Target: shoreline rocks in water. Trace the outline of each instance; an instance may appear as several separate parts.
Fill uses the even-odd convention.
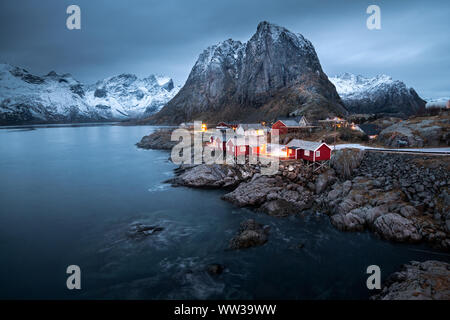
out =
[[[323,169],[316,172],[297,161],[285,161],[280,164],[278,173],[271,176],[260,175],[260,167],[256,165],[205,165],[182,165],[176,171],[176,177],[168,181],[175,186],[185,186],[199,188],[222,188],[233,190],[224,195],[223,199],[241,207],[252,207],[273,216],[282,217],[298,213],[310,208],[327,213],[333,225],[341,231],[358,231],[369,230],[376,233],[385,239],[398,242],[424,242],[450,251],[450,156],[430,156],[361,151],[354,148],[334,151],[330,169]],[[145,147],[152,147],[157,143],[159,148],[165,145],[157,142],[162,139],[170,140],[170,130],[161,130],[143,138]]]
[[[147,236],[156,234],[164,230],[164,228],[158,226],[146,225],[142,223],[138,222],[131,224],[129,229],[127,232],[127,236],[132,239],[141,239],[147,237]]]
[[[222,274],[225,269],[226,268],[222,265],[217,263],[214,263],[207,266],[206,270],[209,274],[213,276],[217,276],[221,274]]]
[[[178,143],[175,141],[171,141],[171,136],[173,129],[160,129],[155,131],[149,135],[143,137],[140,142],[136,143],[136,146],[143,149],[151,149],[166,150],[170,150]]]
[[[450,300],[450,264],[444,262],[429,260],[431,261],[419,262],[413,261],[408,264],[404,265],[400,271],[390,275],[384,283],[381,292],[371,297],[374,300]]]
[[[261,175],[258,165],[212,165],[182,166],[176,170],[177,176],[168,181],[175,186],[184,186],[200,188],[223,188],[232,190],[221,198],[241,207],[250,207],[276,217],[283,217],[301,212],[311,208],[328,214],[333,225],[341,231],[361,231],[368,230],[376,233],[385,239],[398,242],[426,242],[435,247],[450,250],[450,197],[449,193],[450,173],[450,157],[443,157],[372,152],[362,152],[358,150],[340,150],[335,152],[334,159],[331,164],[332,168],[324,168],[316,172],[297,161],[286,161],[281,163],[277,174],[270,176]]]
[[[175,170],[176,177],[167,181],[174,186],[183,186],[199,188],[214,188],[233,189],[230,193],[223,195],[223,199],[241,207],[253,207],[270,215],[281,216],[298,213],[313,206],[315,193],[321,193],[332,183],[336,180],[334,170],[330,169],[314,172],[300,163],[294,161],[281,165],[278,173],[271,176],[260,175],[260,165],[220,165],[216,164],[210,165],[204,164],[193,166],[181,166]]]
[[[261,211],[274,216],[285,216],[300,212],[311,207],[313,203],[312,196],[312,191],[307,190],[306,188],[299,184],[284,181],[280,176],[270,177],[272,176],[257,176],[249,182],[242,183],[233,191],[221,198],[241,207],[248,206],[255,207],[259,207]]]
[[[330,169],[322,169],[316,173],[298,161],[286,161],[281,163],[277,174],[270,176],[262,176],[257,165],[183,165],[175,169],[176,177],[168,181],[175,186],[184,186],[200,188],[224,188],[233,190],[224,195],[223,199],[241,207],[247,206],[277,217],[299,213],[306,209],[311,208],[328,214],[333,225],[341,231],[361,231],[368,230],[376,233],[385,239],[397,242],[424,242],[448,251],[450,247],[450,156],[431,156],[370,152],[352,149],[334,151]],[[423,263],[413,262],[392,276],[383,289],[374,299],[449,299],[449,267],[447,263],[436,261],[428,261]],[[251,219],[242,223],[238,234],[230,240],[230,249],[240,249],[263,245],[268,239],[268,229]],[[219,267],[211,267],[211,273],[221,272]]]
[[[244,165],[242,166],[237,166],[213,164],[210,165],[204,164],[198,165],[184,165],[179,167],[176,171],[177,176],[171,179],[166,181],[174,186],[184,186],[198,188],[231,188],[236,186],[241,182],[251,178],[256,171],[249,166]]]
[[[269,227],[258,223],[254,219],[249,219],[241,223],[239,233],[234,237],[230,240],[229,247],[234,250],[240,249],[244,249],[256,246],[260,246],[264,244],[268,241]]]

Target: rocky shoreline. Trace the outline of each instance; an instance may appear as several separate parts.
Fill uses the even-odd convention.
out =
[[[328,214],[334,226],[343,231],[372,231],[384,239],[399,242],[423,242],[450,252],[450,197],[449,192],[450,176],[449,172],[450,158],[369,152],[363,152],[359,150],[342,150],[336,152],[330,168],[314,172],[300,163],[293,161],[281,163],[278,174],[271,176],[260,175],[260,167],[256,165],[200,165],[179,170],[177,176],[169,181],[174,185],[201,188],[223,188],[231,191],[221,198],[240,207],[249,207],[273,216],[282,217],[294,214],[298,214],[307,209],[311,209]]]
[[[166,150],[170,150],[178,143],[171,140],[171,136],[173,129],[159,129],[146,136],[143,137],[140,142],[136,143],[136,146],[143,149],[151,149]]]
[[[371,297],[372,300],[450,300],[450,264],[443,262],[430,260],[423,262],[411,261],[410,263],[402,266],[401,270],[390,275],[384,283],[381,292]]]
[[[339,230],[351,232],[370,231],[384,239],[395,242],[424,243],[444,251],[450,252],[450,156],[430,156],[374,152],[370,152],[353,149],[343,149],[335,152],[329,167],[316,171],[297,161],[285,161],[280,164],[278,173],[271,176],[261,175],[261,165],[183,165],[175,169],[175,177],[167,181],[174,186],[223,189],[229,191],[221,198],[240,207],[247,207],[275,217],[285,217],[290,215],[305,214],[305,210],[320,212],[329,215],[331,223]],[[430,299],[448,297],[448,284],[441,289],[438,285],[439,294],[423,295],[412,292],[411,286],[419,281],[418,277],[428,277],[426,273],[417,272],[412,272],[411,279],[393,287],[391,282],[387,282],[382,292],[373,299],[414,299],[419,298]],[[239,233],[230,240],[230,249],[242,249],[262,245],[268,241],[268,229],[253,220],[242,222]],[[429,272],[439,271],[437,277],[443,273],[450,279],[450,269],[445,262],[427,261],[422,263],[424,266],[440,264],[439,268],[430,267]],[[410,270],[425,268],[419,263],[411,262]]]
[[[318,197],[316,201],[331,217],[331,221],[338,229],[348,231],[360,231],[368,229],[378,234],[384,239],[401,242],[425,242],[435,247],[450,251],[450,198],[449,194],[450,176],[450,157],[434,157],[415,155],[367,152],[360,166],[354,170],[353,177],[332,186],[330,191]]]

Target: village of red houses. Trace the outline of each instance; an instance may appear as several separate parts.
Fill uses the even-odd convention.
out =
[[[308,165],[322,165],[328,162],[331,158],[333,148],[323,140],[315,141],[306,140],[305,137],[309,137],[314,136],[314,132],[320,131],[326,128],[330,131],[336,130],[336,128],[346,127],[356,131],[362,131],[358,126],[343,119],[336,117],[331,119],[321,120],[314,123],[309,122],[304,116],[299,119],[279,120],[275,122],[270,126],[265,123],[243,124],[221,122],[216,124],[211,130],[206,124],[202,122],[200,131],[207,137],[209,147],[220,150],[224,155],[231,156],[235,158],[242,157],[276,157],[282,160],[297,160],[305,162]],[[194,123],[182,123],[180,127],[188,129],[194,129]]]

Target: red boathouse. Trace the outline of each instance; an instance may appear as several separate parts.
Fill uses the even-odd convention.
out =
[[[325,161],[330,160],[331,156],[331,149],[326,143],[322,142],[315,142],[295,139],[287,144],[288,150],[288,154],[290,159],[301,159],[312,162],[321,161]]]

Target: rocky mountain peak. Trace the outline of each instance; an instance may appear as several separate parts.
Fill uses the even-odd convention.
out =
[[[283,27],[264,21],[259,23],[258,27],[256,32],[250,40],[250,42],[255,41],[272,39],[270,40],[274,42],[281,41],[286,41],[290,42],[299,48],[304,48],[310,50],[314,50],[312,43],[308,40],[300,33],[296,34]]]
[[[273,119],[290,114],[305,114],[313,118],[331,115],[342,115],[346,112],[334,87],[323,72],[313,44],[301,35],[293,33],[283,27],[263,21],[258,26],[254,35],[245,43],[228,39],[205,49],[199,56],[184,86],[179,93],[161,112],[150,120],[155,122],[176,123],[192,120],[198,118],[216,120],[252,120]]]

